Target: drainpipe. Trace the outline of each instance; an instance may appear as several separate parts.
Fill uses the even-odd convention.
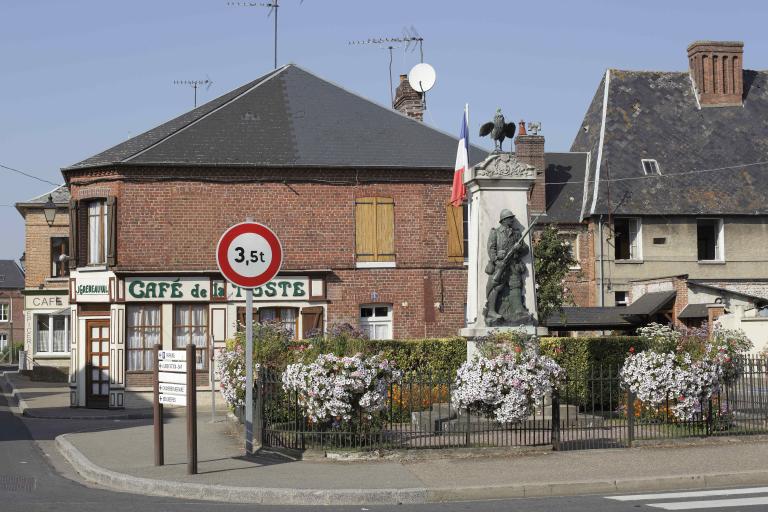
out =
[[[600,285],[599,304],[602,308],[605,304],[604,277],[604,259],[603,236],[603,215],[600,215],[598,222],[598,226],[599,238],[600,241],[599,246],[599,287]]]

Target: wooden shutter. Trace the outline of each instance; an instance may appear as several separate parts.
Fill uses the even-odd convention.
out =
[[[394,233],[394,201],[390,198],[375,198],[376,204],[376,223],[377,257],[376,261],[383,262],[395,262]]]
[[[116,197],[108,197],[106,201],[108,227],[107,238],[107,266],[116,266],[116,247],[117,227],[116,204]]]
[[[316,307],[306,307],[301,309],[302,327],[302,338],[305,339],[310,336],[307,335],[318,332],[322,334],[324,331],[323,312],[323,307],[320,306]]]
[[[78,267],[79,252],[78,247],[78,237],[79,205],[78,201],[72,200],[71,199],[69,207],[70,222],[69,257],[70,255],[69,264],[69,268],[72,270]]]
[[[376,207],[375,198],[361,198],[356,201],[355,214],[356,236],[356,257],[357,261],[364,262],[376,261]]]
[[[464,262],[464,245],[463,206],[456,207],[449,203],[446,206],[446,213],[448,240],[447,249],[449,261],[456,262]]]

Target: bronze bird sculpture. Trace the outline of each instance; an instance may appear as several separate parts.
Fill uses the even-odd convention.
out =
[[[513,138],[515,133],[516,126],[515,123],[506,123],[503,114],[501,113],[501,109],[497,109],[496,113],[492,122],[487,122],[480,127],[479,135],[482,137],[489,134],[494,142],[495,146],[494,152],[498,153],[502,151],[502,144],[505,138]]]

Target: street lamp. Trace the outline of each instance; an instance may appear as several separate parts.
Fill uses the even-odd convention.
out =
[[[43,206],[43,210],[46,221],[49,227],[52,227],[53,225],[56,213],[56,206],[52,199],[52,195],[49,194],[47,202]]]

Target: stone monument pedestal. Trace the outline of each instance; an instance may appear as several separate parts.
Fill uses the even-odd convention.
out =
[[[510,153],[493,153],[465,174],[470,212],[468,227],[470,244],[469,254],[467,298],[467,326],[460,330],[460,335],[469,339],[468,357],[472,356],[475,350],[474,339],[486,336],[490,331],[505,330],[522,331],[528,334],[537,334],[536,296],[532,253],[531,234],[526,232],[529,226],[528,193],[536,178],[536,167],[520,162]],[[524,235],[522,243],[528,246],[528,250],[515,257],[514,262],[522,284],[521,289],[512,290],[510,272],[503,273],[503,279],[498,279],[501,264],[498,259],[506,253],[497,242],[503,238],[500,234],[501,217],[510,213],[514,215],[514,229]],[[500,298],[490,308],[488,299],[499,281],[505,281],[498,292]],[[489,309],[504,316],[499,318],[489,313]],[[496,253],[496,260],[492,261],[488,251]],[[489,280],[494,280],[489,288]]]

